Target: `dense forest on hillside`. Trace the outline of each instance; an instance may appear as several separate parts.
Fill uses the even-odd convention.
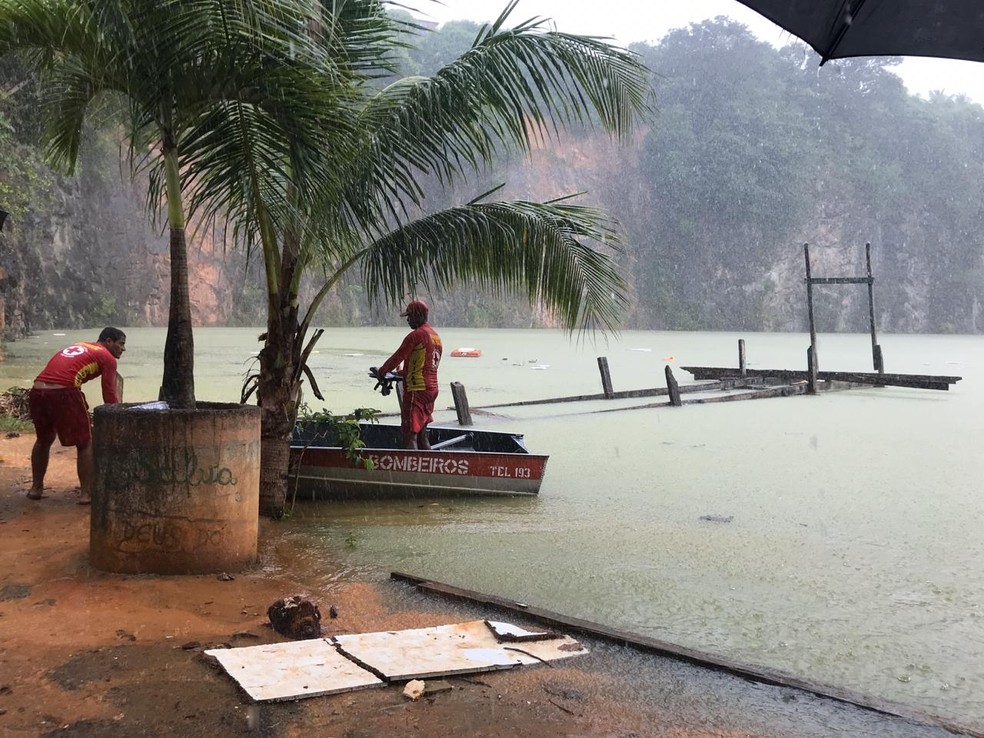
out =
[[[864,243],[872,242],[878,328],[896,332],[982,332],[984,262],[984,108],[966,99],[935,95],[927,100],[909,95],[887,59],[831,62],[819,69],[817,57],[798,42],[779,50],[754,38],[743,25],[720,19],[671,33],[658,44],[632,46],[653,72],[657,115],[631,145],[618,147],[595,133],[544,143],[529,162],[505,151],[498,166],[467,186],[448,191],[427,183],[433,209],[470,199],[503,183],[506,196],[543,199],[583,192],[578,202],[599,205],[617,219],[624,235],[618,256],[631,292],[625,327],[700,330],[801,330],[805,327],[803,242],[812,244],[815,275],[845,276],[863,273]],[[160,226],[146,216],[146,185],[123,176],[113,101],[108,99],[88,132],[80,170],[71,176],[50,171],[41,156],[36,83],[15,59],[0,60],[0,206],[11,214],[0,240],[2,320],[7,338],[50,327],[165,324],[167,313],[167,248]],[[263,297],[258,270],[223,232],[194,233],[192,294],[198,323],[247,325],[262,323]],[[494,300],[465,286],[451,294],[431,295],[439,324],[491,326],[550,325],[550,316],[519,302]],[[404,59],[406,74],[429,74],[470,44],[479,26],[456,21],[414,40]],[[867,314],[866,292],[842,286],[820,289],[818,316],[822,330],[865,330]],[[355,275],[333,293],[318,316],[325,324],[365,324],[382,318],[368,306]]]

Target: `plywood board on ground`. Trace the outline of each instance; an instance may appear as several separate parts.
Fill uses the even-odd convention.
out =
[[[570,637],[559,636],[550,640],[526,641],[519,646],[498,641],[486,621],[480,620],[465,623],[409,630],[335,636],[333,640],[344,654],[358,662],[367,665],[388,680],[406,680],[503,669],[549,661],[588,653],[582,645]]]
[[[336,648],[324,639],[316,639],[229,649],[211,649],[204,653],[216,658],[230,676],[256,701],[272,701],[326,695],[383,685],[383,681],[338,652]]]

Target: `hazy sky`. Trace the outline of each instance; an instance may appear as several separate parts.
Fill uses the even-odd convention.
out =
[[[758,37],[780,47],[791,39],[791,35],[734,0],[588,0],[521,0],[511,16],[512,24],[535,16],[553,19],[559,30],[577,33],[612,37],[625,44],[637,41],[658,42],[669,30],[721,15],[725,15],[747,25]],[[910,92],[923,95],[933,90],[941,90],[949,94],[964,94],[984,105],[984,63],[909,57],[892,70],[902,78]],[[441,23],[454,19],[466,19],[481,22],[495,19],[507,5],[507,0],[443,0],[439,3],[428,0],[405,0],[407,4]],[[826,68],[818,70],[819,75],[825,74]]]

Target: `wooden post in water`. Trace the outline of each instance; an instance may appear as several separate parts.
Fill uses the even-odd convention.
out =
[[[808,244],[804,244],[810,335],[810,350],[807,355],[809,364],[808,371],[810,381],[811,393],[815,393],[819,362],[813,299],[813,284],[867,284],[869,304],[869,319],[872,349],[873,365],[877,373],[884,374],[884,365],[882,351],[877,342],[873,294],[873,277],[871,265],[870,242],[866,242],[865,251],[867,274],[863,277],[812,277],[809,250]]]
[[[813,286],[809,248],[808,243],[804,243],[804,248],[806,275],[808,312],[808,318],[810,334],[810,346],[812,350],[812,357],[811,370],[815,372],[818,368],[818,358],[816,348],[817,338],[814,311],[813,292]]]
[[[804,243],[804,250],[806,274],[808,313],[810,336],[810,346],[807,353],[808,367],[808,385],[810,394],[816,394],[816,381],[818,369],[817,339],[814,312],[813,293],[813,284],[808,243]]]
[[[818,373],[812,346],[807,348],[807,359],[808,369],[807,374],[808,390],[808,394],[817,394],[817,375]]]
[[[870,248],[871,244],[869,242],[865,244],[867,272],[867,278],[869,305],[869,312],[870,328],[873,357],[873,366],[874,370],[880,373],[884,373],[884,367],[882,354],[880,345],[877,344],[875,321],[875,315],[873,301],[873,277],[871,263]]]
[[[460,382],[455,381],[450,384],[459,426],[469,426],[473,425],[472,419],[464,385]]]
[[[603,391],[606,399],[613,399],[614,393],[608,364],[607,357],[598,357],[597,360],[601,376]]]
[[[665,375],[670,402],[671,406],[678,407],[682,406],[682,402],[679,387],[671,368],[668,364],[665,367]]]
[[[745,340],[744,339],[738,339],[738,358],[740,377],[747,377]]]

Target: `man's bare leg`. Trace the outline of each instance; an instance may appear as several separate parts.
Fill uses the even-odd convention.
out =
[[[81,492],[78,504],[90,504],[94,482],[94,465],[92,445],[91,441],[77,446],[77,469],[81,487]]]
[[[44,442],[40,440],[36,440],[33,446],[31,454],[32,478],[32,485],[27,495],[28,499],[39,500],[43,497],[44,480],[48,466],[50,457],[50,448],[54,441]]]

